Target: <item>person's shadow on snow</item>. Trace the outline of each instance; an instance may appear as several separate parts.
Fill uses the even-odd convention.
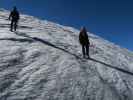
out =
[[[76,58],[81,60],[82,62],[83,60],[84,59],[79,56],[63,48],[56,46],[56,45],[42,39],[37,37],[32,37],[24,33],[21,33],[15,32],[15,34],[21,36],[26,37],[34,41],[37,41],[47,45],[55,48],[63,51],[69,54],[74,56]],[[107,67],[112,68],[118,71],[131,75],[133,75],[133,73],[124,69],[120,68],[119,68],[116,66],[111,65],[101,61],[97,60],[93,58],[89,58],[85,60],[90,60],[101,64],[106,66]],[[25,41],[27,41],[26,39]],[[29,41],[29,40],[28,39],[28,41]]]

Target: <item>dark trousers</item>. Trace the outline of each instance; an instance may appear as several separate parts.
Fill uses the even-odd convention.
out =
[[[10,30],[13,31],[13,28],[15,32],[17,28],[18,21],[14,20],[12,20],[11,23]]]
[[[83,56],[87,55],[89,58],[89,45],[88,44],[86,45],[82,45],[82,50]]]

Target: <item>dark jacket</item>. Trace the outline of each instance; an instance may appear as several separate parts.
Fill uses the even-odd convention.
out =
[[[84,28],[80,31],[79,36],[79,41],[81,45],[90,45],[90,44],[87,33],[85,28]]]
[[[13,12],[12,10],[9,16],[9,20],[12,19],[10,20],[18,21],[20,16],[19,17],[19,12],[17,10],[13,10]]]

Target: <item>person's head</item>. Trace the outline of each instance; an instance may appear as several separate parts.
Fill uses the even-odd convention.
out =
[[[82,26],[80,31],[84,33],[85,35],[86,33],[86,29],[83,25],[83,28]]]
[[[16,5],[15,7],[14,5],[13,10],[16,11],[17,9]]]

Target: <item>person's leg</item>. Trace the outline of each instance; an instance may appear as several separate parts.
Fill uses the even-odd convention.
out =
[[[82,49],[83,57],[85,57],[85,47],[86,46],[82,45]]]
[[[11,20],[10,29],[11,33],[13,30],[13,20]]]
[[[87,45],[85,46],[86,50],[86,54],[89,58],[90,57],[89,54],[89,45]]]
[[[17,26],[17,21],[15,21],[14,24],[14,29],[16,32]]]

